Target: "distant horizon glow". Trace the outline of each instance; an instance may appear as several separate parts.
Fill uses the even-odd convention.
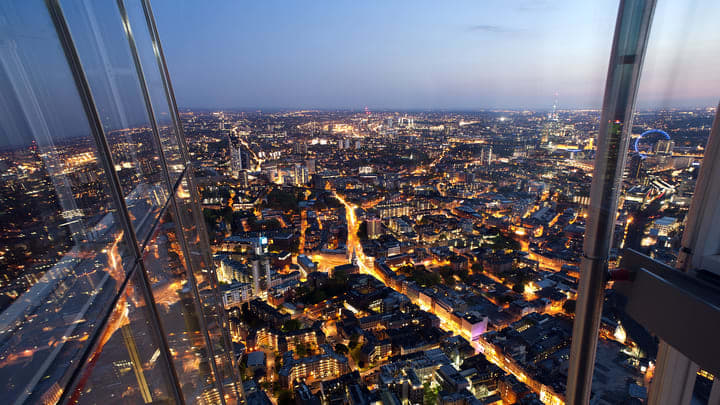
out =
[[[600,108],[618,3],[614,1],[596,2],[574,2],[565,0],[461,2],[445,3],[426,2],[314,2],[306,4],[272,1],[249,3],[220,0],[211,4],[185,1],[155,0],[153,6],[179,106],[185,108],[247,110],[337,109],[474,111],[498,108],[543,110],[552,108],[556,95],[559,109]],[[658,2],[638,98],[638,108],[716,107],[720,90],[719,51],[720,35],[714,24],[720,5],[709,0]]]

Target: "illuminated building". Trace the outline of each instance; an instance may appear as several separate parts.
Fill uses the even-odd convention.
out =
[[[302,186],[308,183],[309,179],[308,175],[309,171],[307,167],[297,163],[294,167],[294,171],[295,185]]]
[[[643,159],[642,155],[638,154],[631,154],[627,167],[628,177],[632,179],[636,179],[640,177],[643,166]]]
[[[298,265],[307,273],[305,274],[309,274],[317,270],[317,266],[315,262],[313,262],[310,258],[305,255],[298,255],[297,262],[298,260]]]
[[[408,205],[400,203],[390,203],[386,204],[380,204],[375,207],[378,213],[378,216],[382,219],[393,217],[405,216],[410,214],[410,208]]]
[[[412,403],[423,403],[424,389],[422,382],[413,368],[409,367],[401,368],[396,368],[384,366],[381,368],[380,381],[380,385],[388,387],[390,391],[394,393],[402,401],[406,400]]]
[[[382,222],[379,218],[371,217],[366,220],[367,228],[367,232],[368,238],[372,239],[376,239],[382,235],[382,226],[383,228]]]
[[[318,355],[306,357],[294,360],[292,351],[286,352],[284,355],[283,365],[279,372],[280,380],[281,384],[286,387],[291,388],[294,381],[298,381],[310,377],[320,380],[338,376],[349,372],[348,359],[334,352],[332,348],[326,344],[320,345],[323,353]]]
[[[244,165],[244,162],[247,162],[247,156],[243,150],[241,145],[236,148],[231,148],[231,161],[232,171],[234,176],[238,176],[241,171],[248,168],[247,164]]]
[[[492,147],[486,147],[488,148],[483,148],[481,151],[480,158],[479,160],[481,165],[491,165],[493,161],[493,154]]]
[[[314,159],[306,159],[305,162],[305,166],[307,169],[308,175],[311,176],[315,174],[316,174],[316,160]]]
[[[224,308],[229,309],[233,307],[239,307],[241,304],[250,300],[252,296],[252,289],[251,284],[238,282],[222,286],[221,287],[221,294]]]
[[[675,147],[675,142],[671,140],[660,139],[655,145],[653,149],[656,154],[667,155],[672,155],[673,151]]]
[[[666,216],[655,220],[652,224],[650,228],[650,234],[654,236],[667,236],[671,233],[675,231],[680,225],[676,218]]]
[[[289,350],[295,351],[300,344],[306,347],[318,347],[325,343],[325,336],[321,329],[320,323],[317,323],[308,328],[287,332],[283,332],[274,328],[262,328],[254,332],[255,336],[249,339],[253,341],[255,347],[267,346],[273,350],[283,353]]]

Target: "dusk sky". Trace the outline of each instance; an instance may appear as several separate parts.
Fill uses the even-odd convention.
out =
[[[153,4],[179,103],[182,107],[239,108],[313,108],[474,109],[501,107],[549,108],[557,91],[560,107],[598,107],[601,101],[618,1],[533,1],[511,0],[435,2],[423,1],[366,1],[261,2],[155,0]],[[717,104],[720,85],[719,53],[720,33],[713,18],[720,10],[720,2],[712,0],[673,1],[659,0],[639,98],[639,106],[704,106]]]

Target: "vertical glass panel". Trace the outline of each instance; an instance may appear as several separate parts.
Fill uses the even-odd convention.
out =
[[[174,404],[168,366],[161,353],[149,314],[146,300],[138,286],[140,282],[138,269],[129,282],[125,291],[120,297],[95,348],[84,365],[69,396],[71,403],[88,404],[112,403],[123,404]]]
[[[161,142],[172,184],[176,182],[184,169],[184,161],[181,151],[178,136],[175,130],[166,94],[153,43],[150,35],[141,0],[129,0],[125,1],[131,34],[135,40],[150,98],[159,132]]]
[[[104,126],[114,162],[139,241],[144,241],[150,232],[150,226],[156,219],[169,194],[164,179],[157,140],[153,135],[137,73],[119,11],[115,2],[61,1],[66,18],[79,54]]]
[[[715,117],[720,89],[720,72],[717,68],[717,51],[720,35],[717,29],[717,17],[720,12],[720,3],[710,0],[700,0],[691,2],[657,2],[637,97],[637,106],[633,120],[633,129],[623,188],[624,205],[619,209],[619,217],[631,219],[622,246],[649,256],[659,262],[674,266],[681,250],[684,233],[694,231],[686,227],[694,195],[701,166],[718,158],[708,153],[707,144]],[[606,301],[604,313],[610,313],[619,319],[627,332],[627,341],[636,343],[636,353],[644,365],[657,363],[658,341],[649,330],[628,315],[620,299]],[[707,379],[707,373],[701,370],[696,377],[691,404],[708,403],[711,381]],[[659,366],[647,369],[646,375],[672,374],[672,370]],[[667,182],[670,192],[664,192],[655,185],[659,181]],[[648,195],[647,200],[637,199],[638,190],[644,190]],[[712,223],[712,215],[708,215],[699,222]],[[714,240],[713,236],[703,233],[702,240]],[[709,45],[714,51],[707,52]]]
[[[215,386],[215,379],[211,370],[209,353],[201,326],[201,318],[191,282],[188,278],[185,257],[181,247],[173,213],[170,205],[155,229],[154,234],[145,249],[143,256],[150,280],[157,309],[161,318],[176,369],[179,376],[181,386],[187,402],[195,402],[202,398],[211,402],[219,402],[219,393]]]
[[[98,152],[70,69],[44,1],[0,1],[0,146],[0,388],[3,403],[54,403],[59,397],[78,361],[108,311],[126,274],[125,264],[134,261],[122,236]]]
[[[188,170],[176,190],[175,197],[181,217],[183,232],[187,242],[192,269],[198,288],[208,331],[213,347],[217,367],[223,381],[235,381],[234,376],[229,338],[224,332],[228,330],[217,288],[217,277],[213,266],[208,263],[208,255],[209,249],[206,239],[206,231],[202,227],[203,221],[197,199],[197,195],[191,187],[193,183],[189,182],[192,170]],[[235,395],[233,387],[229,387],[225,390],[225,394],[231,396]]]

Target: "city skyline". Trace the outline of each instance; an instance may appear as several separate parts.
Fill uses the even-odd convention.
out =
[[[472,111],[490,108],[550,109],[557,97],[560,108],[600,108],[617,3],[579,4],[554,1],[470,4],[338,4],[288,5],[271,2],[249,5],[221,2],[209,10],[187,3],[161,1],[154,4],[180,106],[190,108],[241,109],[337,109],[454,110]],[[657,29],[652,32],[638,99],[639,108],[716,106],[720,75],[710,68],[716,64],[717,52],[709,52],[719,38],[710,17],[719,6],[706,0],[692,3],[660,3],[656,12]],[[691,72],[678,78],[677,71]]]
[[[7,404],[143,404],[254,405],[384,404],[461,405],[720,404],[720,199],[720,106],[719,52],[710,52],[720,40],[711,17],[720,6],[707,0],[655,4],[657,0],[586,2],[518,0],[450,3],[392,2],[286,4],[274,1],[240,5],[222,0],[204,6],[160,0],[89,1],[19,0],[0,2],[0,300],[0,388]]]

